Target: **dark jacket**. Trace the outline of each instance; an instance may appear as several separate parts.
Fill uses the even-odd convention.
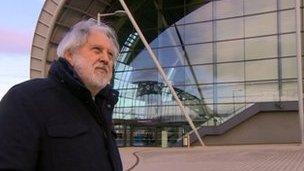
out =
[[[0,170],[27,170],[60,171],[104,171],[113,170],[118,171],[122,170],[122,164],[113,134],[112,115],[113,108],[117,101],[119,93],[108,86],[101,91],[93,100],[89,91],[80,80],[66,60],[59,58],[51,67],[48,78],[42,79],[35,79],[22,83],[11,88],[1,101],[0,106]]]

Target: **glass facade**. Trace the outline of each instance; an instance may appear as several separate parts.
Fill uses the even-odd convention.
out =
[[[164,69],[167,76],[196,126],[203,125],[218,125],[238,113],[258,102],[279,101],[297,101],[297,76],[295,35],[295,9],[294,0],[234,0],[198,1],[192,2],[185,0],[180,4],[174,5],[176,1],[167,1],[163,0],[152,5],[142,14],[146,21],[151,19],[151,23],[141,27],[146,37],[150,38],[150,45]],[[114,88],[120,91],[119,101],[114,110],[114,117],[118,120],[134,121],[145,123],[131,137],[135,137],[134,144],[144,133],[148,142],[152,139],[157,139],[157,129],[164,129],[174,132],[171,136],[177,138],[189,130],[188,124],[178,107],[168,88],[160,76],[153,62],[135,32],[130,32],[128,37],[125,41],[118,59],[114,76]],[[132,130],[134,125],[128,124],[125,129]],[[174,15],[179,15],[178,19],[172,19]],[[152,32],[157,33],[155,37],[150,36]],[[153,129],[152,133],[146,130]],[[172,11],[180,11],[176,14]],[[121,129],[124,126],[118,125]]]

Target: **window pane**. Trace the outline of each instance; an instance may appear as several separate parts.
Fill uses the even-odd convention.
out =
[[[221,1],[215,1],[216,5],[216,18],[223,18],[230,17],[239,16],[243,15],[243,0],[223,0]]]
[[[193,76],[189,67],[174,67],[172,68],[166,68],[165,71],[166,75],[167,73],[167,78],[171,81],[172,81],[174,85],[180,85],[191,84],[195,84],[193,77]]]
[[[184,92],[189,95],[190,95],[194,98],[197,99],[201,99],[201,93],[200,95],[198,86],[194,85],[196,86],[173,86],[176,88]]]
[[[153,68],[155,67],[153,60],[151,59],[149,54],[148,53],[146,49],[145,49],[140,52],[138,53],[140,54],[136,54],[136,57],[131,57],[134,59],[130,62],[130,66],[135,69]],[[131,53],[134,55],[135,55],[135,52]]]
[[[277,5],[277,0],[244,0],[245,14],[250,14],[263,12],[276,10],[277,8],[276,3]]]
[[[295,1],[293,0],[279,0],[279,7],[280,9],[291,8],[295,7]]]
[[[216,32],[217,40],[223,40],[237,38],[243,37],[243,19],[241,18],[236,18],[232,19],[222,20],[216,22]]]
[[[178,121],[184,120],[184,117],[180,111],[179,106],[160,106],[152,108],[151,109],[151,113],[154,109],[154,111],[158,111],[158,114],[153,116],[154,115],[150,115],[150,117],[148,118],[152,119],[152,118],[156,119],[156,117],[161,117],[163,121],[164,120],[168,120],[166,121],[170,120],[168,119]]]
[[[166,48],[156,49],[154,50],[157,57],[158,57],[159,61],[163,67],[169,67],[176,66],[187,65],[189,64],[185,63],[184,53],[181,47],[173,47],[171,48]]]
[[[245,42],[245,58],[248,59],[257,59],[273,57],[277,57],[277,44],[278,40],[277,36],[272,36],[270,37],[264,37],[260,38],[246,39]]]
[[[197,45],[185,46],[186,50],[187,53],[191,64],[198,64],[211,63],[212,61],[212,57],[213,53],[212,48],[213,48],[211,43],[207,43],[209,44],[201,44]]]
[[[245,19],[245,36],[247,37],[263,35],[273,34],[277,32],[277,14],[275,13],[269,13],[271,14],[266,14],[253,16],[247,17]]]
[[[280,32],[282,33],[287,32],[291,32],[295,31],[295,10],[290,10],[286,11],[281,11],[279,12],[280,24]]]
[[[296,55],[296,46],[295,42],[296,44],[295,34],[283,34],[285,35],[281,35],[281,55],[284,56],[292,56]]]
[[[232,104],[219,104],[221,105],[217,105],[217,112],[221,117],[226,118],[224,117],[229,117],[230,114],[234,113],[234,106],[236,105]]]
[[[208,83],[212,83],[213,81],[213,69],[212,65],[202,65],[200,66],[193,66],[194,71],[196,75],[198,82],[199,83],[203,83],[201,84]]]
[[[277,79],[277,59],[274,59],[270,60],[254,61],[250,61],[245,63],[246,73],[246,80],[258,80],[273,79]]]
[[[128,73],[130,76],[128,80],[130,80],[130,82],[134,83],[142,81],[159,81],[161,80],[157,70],[155,69],[152,69],[148,70],[143,70],[129,71],[124,73]]]
[[[282,95],[281,100],[284,101],[291,101],[298,100],[297,89],[297,80],[293,80],[289,81],[283,81],[282,86]]]
[[[282,78],[297,78],[297,59],[295,58],[283,58],[282,61]]]
[[[206,23],[189,24],[181,26],[178,26],[178,29],[185,44],[200,43],[204,42],[208,42],[212,40],[212,23],[210,22],[204,22]]]
[[[153,47],[158,47],[169,46],[173,46],[180,45],[180,42],[177,35],[176,30],[174,27],[169,27],[169,28],[165,30],[165,31],[158,35],[158,37],[150,43],[150,46]]]
[[[129,82],[131,72],[125,72],[127,71],[123,72],[116,72],[115,74],[115,78],[120,81],[127,82]]]
[[[221,42],[217,43],[217,61],[219,62],[234,61],[243,60],[244,58],[244,40],[236,40],[238,41],[233,41]]]
[[[239,62],[237,63],[232,63],[218,64],[217,67],[218,72],[217,73],[218,75],[217,82],[223,82],[240,81],[244,81],[244,64],[243,62]]]
[[[134,105],[134,101],[133,98],[128,98],[120,96],[119,99],[117,106],[118,107],[130,107]]]
[[[116,73],[115,76],[114,83],[114,87],[115,89],[128,88],[136,88],[137,86],[136,84],[132,84],[129,79],[124,78],[116,77]]]
[[[212,2],[210,2],[208,3],[194,11],[189,14],[177,22],[176,24],[181,24],[197,22],[209,20],[213,19],[212,18]]]
[[[277,101],[278,99],[278,82],[256,82],[254,83],[250,83],[246,84],[246,102],[255,102],[272,101]]]
[[[124,90],[120,90],[120,94],[118,94],[122,97],[125,97],[131,99],[133,99],[135,97],[137,89],[122,89]]]
[[[202,85],[201,84],[200,89],[204,98],[204,103],[207,104],[212,104],[213,102],[213,92],[214,86],[212,85]]]
[[[244,95],[245,96],[244,84],[239,83],[237,84],[221,84],[217,85],[218,103],[240,103],[245,101]]]

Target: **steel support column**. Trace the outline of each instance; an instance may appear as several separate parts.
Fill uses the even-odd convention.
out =
[[[304,120],[303,111],[303,84],[302,65],[302,55],[301,32],[301,19],[302,21],[301,12],[301,0],[295,0],[295,10],[296,18],[295,16],[296,22],[296,54],[297,58],[298,82],[298,102],[299,118],[300,130],[301,138],[301,142],[303,146],[304,140],[304,129],[303,124]]]

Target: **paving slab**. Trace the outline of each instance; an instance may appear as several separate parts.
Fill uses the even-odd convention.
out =
[[[282,145],[274,144],[272,145],[246,145],[224,146],[195,147],[187,148],[124,148],[120,149],[124,166],[124,170],[129,171],[129,170],[136,171],[219,171],[217,170],[226,171],[300,171],[304,171],[304,146],[296,144],[290,144]]]

